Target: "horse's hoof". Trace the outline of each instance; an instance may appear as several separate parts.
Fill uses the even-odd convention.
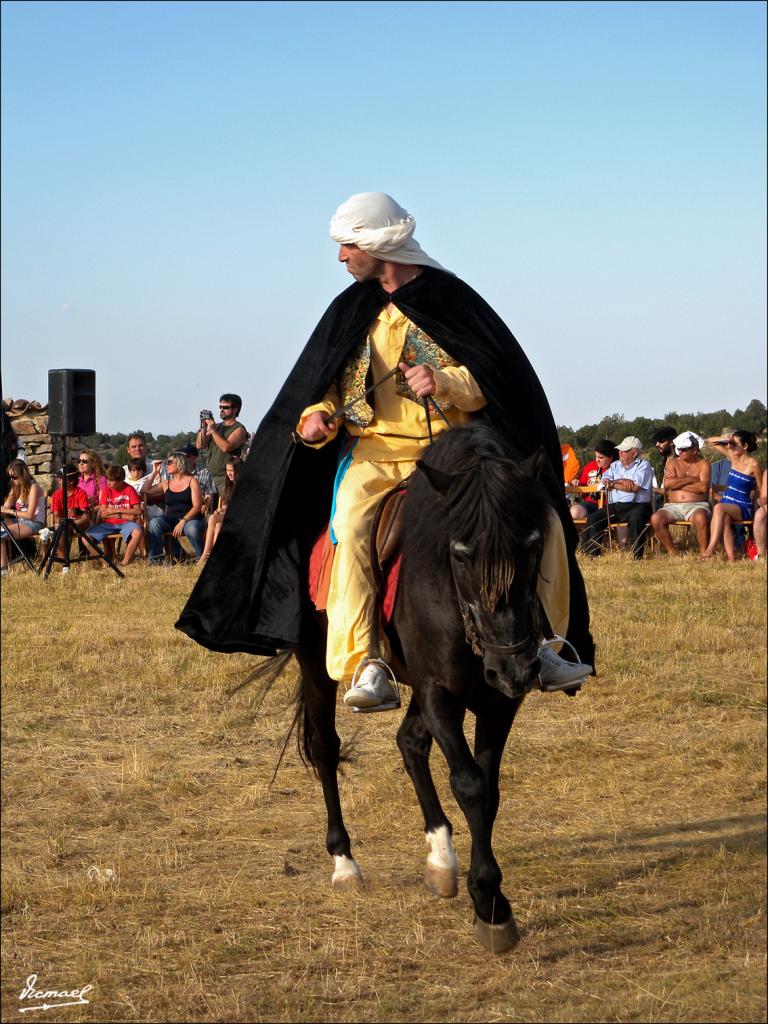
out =
[[[520,935],[514,917],[510,916],[509,920],[501,924],[486,923],[479,918],[475,917],[475,936],[485,949],[494,954],[504,953],[514,948],[520,940]]]
[[[335,868],[332,878],[332,888],[337,891],[358,891],[362,889],[364,884],[360,870],[354,859],[344,856],[337,856],[335,859]]]
[[[457,874],[454,869],[440,867],[427,863],[424,876],[424,881],[427,889],[434,895],[443,898],[452,898],[457,896],[458,891]]]
[[[332,887],[334,891],[343,892],[361,891],[364,887],[362,876],[358,874],[356,875],[349,875],[332,878]]]

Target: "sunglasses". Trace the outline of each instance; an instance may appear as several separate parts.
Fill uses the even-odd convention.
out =
[[[86,464],[86,465],[90,464],[90,460],[86,459],[78,459],[78,464]]]

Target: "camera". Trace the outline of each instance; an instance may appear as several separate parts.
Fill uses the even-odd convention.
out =
[[[213,419],[213,411],[206,409],[200,410],[200,418],[201,422],[207,419]]]

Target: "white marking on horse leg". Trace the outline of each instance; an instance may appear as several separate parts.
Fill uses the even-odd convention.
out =
[[[457,877],[457,860],[449,828],[445,825],[424,834],[428,849],[424,879],[427,887],[434,895],[446,898],[451,898],[457,895],[458,890]]]
[[[363,879],[359,868],[356,862],[353,858],[342,855],[334,855],[334,871],[332,877],[332,887],[335,889],[359,889],[363,887]]]

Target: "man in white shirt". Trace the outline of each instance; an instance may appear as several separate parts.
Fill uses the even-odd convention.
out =
[[[638,437],[626,437],[617,447],[620,459],[612,464],[601,478],[606,494],[606,507],[590,512],[582,538],[582,548],[586,554],[594,557],[601,553],[599,540],[610,522],[627,523],[629,534],[629,543],[635,559],[639,559],[643,555],[651,513],[654,471],[650,463],[641,457],[642,443]]]
[[[145,472],[139,479],[133,479],[129,464],[123,466],[126,476],[126,481],[146,502],[148,519],[162,514],[163,491],[159,484],[159,479],[155,480],[155,463],[150,459],[145,437],[141,432],[135,432],[128,437],[126,445],[130,460],[139,459],[145,463]]]

